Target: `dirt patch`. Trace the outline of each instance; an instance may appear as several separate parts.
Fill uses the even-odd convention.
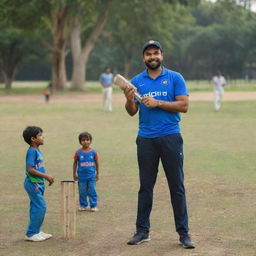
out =
[[[84,95],[78,94],[68,94],[66,95],[55,95],[51,96],[50,102],[61,103],[97,103],[102,101],[102,94],[82,94]],[[0,102],[11,103],[44,103],[44,97],[41,95],[0,95]],[[223,101],[237,101],[252,100],[256,100],[256,92],[225,92],[224,96]],[[190,101],[213,101],[213,93],[209,92],[196,92],[190,94]],[[113,102],[120,102],[120,103],[125,101],[124,94],[113,94]]]

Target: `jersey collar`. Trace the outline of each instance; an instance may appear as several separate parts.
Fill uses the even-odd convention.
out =
[[[159,77],[163,76],[167,74],[167,69],[166,68],[162,66],[162,71],[161,72],[155,79]],[[144,78],[145,77],[148,77],[152,79],[152,77],[150,77],[149,73],[148,75],[148,69],[145,69],[143,73]]]

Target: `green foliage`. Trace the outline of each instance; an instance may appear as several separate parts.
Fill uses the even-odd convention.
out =
[[[99,39],[89,59],[87,76],[88,80],[96,80],[105,65],[109,65],[117,72],[122,73],[129,68],[129,78],[142,70],[144,66],[141,60],[141,48],[145,41],[152,39],[160,41],[164,50],[164,63],[167,67],[179,71],[187,78],[209,78],[216,69],[221,69],[224,75],[232,77],[242,77],[250,74],[247,69],[256,67],[256,47],[255,43],[256,33],[256,13],[248,11],[248,4],[245,0],[241,5],[237,5],[235,0],[223,0],[214,2],[206,1],[200,1],[172,0],[148,0],[146,5],[144,1],[135,0],[125,1],[113,0],[109,1],[99,0],[88,1],[84,0],[49,0],[41,1],[33,0],[29,1],[23,0],[1,0],[0,5],[0,23],[6,28],[22,29],[25,41],[32,36],[40,37],[42,42],[48,42],[42,46],[39,44],[38,50],[40,54],[39,62],[44,54],[44,60],[48,58],[48,65],[50,65],[49,50],[51,46],[51,24],[49,19],[50,11],[67,6],[70,17],[68,24],[74,18],[80,18],[82,33],[82,44],[85,44],[94,27],[95,22],[110,2],[111,8],[109,13],[108,24]],[[70,75],[72,68],[70,58],[68,58],[67,70]],[[24,50],[24,56],[29,54]],[[39,72],[41,72],[42,65],[40,65]],[[70,33],[67,28],[66,33]],[[35,66],[34,61],[31,65]]]
[[[175,42],[176,51],[171,54],[174,61],[174,67],[188,75],[186,77],[194,78],[198,77],[205,78],[210,77],[215,70],[220,69],[223,73],[232,77],[240,77],[244,75],[244,69],[248,60],[249,52],[254,55],[252,50],[256,47],[251,44],[253,40],[251,35],[255,30],[251,27],[255,24],[254,20],[256,15],[248,15],[251,13],[242,7],[235,4],[231,1],[219,1],[215,4],[205,1],[200,5],[190,10],[194,18],[195,25],[191,24],[184,28],[174,31],[174,37],[178,39]]]
[[[2,0],[3,4],[2,6],[5,7],[0,10],[0,23],[1,21],[8,25],[17,27],[21,29],[31,30],[35,29],[40,25],[41,19],[43,16],[48,14],[50,9],[51,4],[50,0],[39,1],[35,0],[25,1],[27,0]]]

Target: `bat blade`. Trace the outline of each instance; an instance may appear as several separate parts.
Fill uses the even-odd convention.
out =
[[[131,87],[135,89],[137,88],[129,82],[126,78],[119,74],[117,74],[114,78],[113,82],[115,82],[113,83],[119,87],[119,88],[123,90],[127,87]],[[142,97],[139,93],[135,92],[135,95],[136,99],[140,101],[142,98]]]

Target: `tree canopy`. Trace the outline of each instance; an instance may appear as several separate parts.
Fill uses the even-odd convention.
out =
[[[34,71],[38,65],[38,73],[44,68],[48,73],[48,79],[53,81],[54,89],[65,89],[67,79],[71,79],[73,89],[84,89],[85,79],[93,80],[97,79],[104,66],[110,66],[114,72],[120,72],[129,78],[143,69],[141,48],[145,41],[152,39],[160,41],[164,50],[164,65],[182,73],[187,78],[196,79],[209,78],[214,71],[219,69],[226,75],[233,77],[240,77],[246,75],[251,75],[248,70],[256,69],[256,46],[255,42],[256,34],[256,13],[250,10],[250,1],[220,0],[215,2],[194,0],[148,0],[147,2],[138,0],[121,1],[113,0],[47,0],[43,1],[31,0],[0,0],[0,70],[5,80],[6,88],[11,88],[11,83],[17,73],[18,78],[32,79],[29,73],[29,65],[33,65]],[[28,64],[33,54],[33,64]],[[38,47],[30,47],[34,45]]]

